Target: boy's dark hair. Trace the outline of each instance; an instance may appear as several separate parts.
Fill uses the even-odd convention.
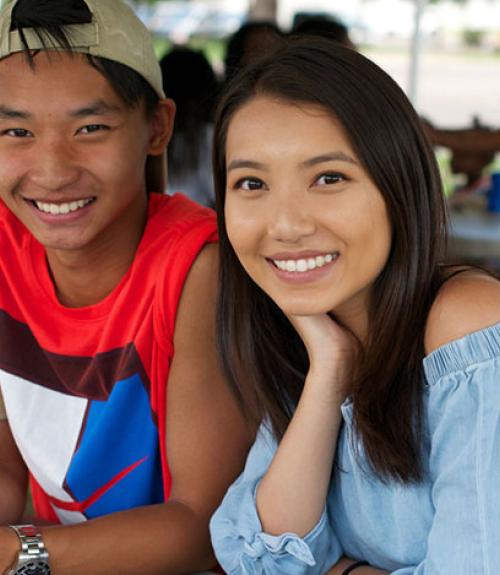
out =
[[[24,46],[29,63],[34,66],[34,54],[30,47],[23,30],[30,28],[34,30],[43,46],[49,51],[52,47],[62,47],[67,53],[73,53],[71,41],[63,27],[74,24],[86,24],[92,22],[92,14],[84,0],[18,0],[13,9],[11,30],[18,30]],[[135,108],[143,102],[148,117],[156,107],[159,99],[157,94],[145,79],[140,76],[136,71],[120,63],[104,58],[87,55],[88,63],[102,73],[118,95],[128,107]]]

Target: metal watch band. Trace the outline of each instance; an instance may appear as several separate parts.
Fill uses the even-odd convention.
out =
[[[10,528],[15,531],[18,536],[21,543],[21,548],[16,562],[11,568],[6,571],[5,575],[51,575],[50,567],[48,562],[49,556],[43,542],[41,534],[37,527],[33,525],[9,525]]]

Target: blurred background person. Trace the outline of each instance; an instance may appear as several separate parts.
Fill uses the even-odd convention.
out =
[[[252,21],[243,23],[240,27],[229,39],[226,46],[226,53],[224,61],[225,81],[229,81],[240,68],[273,50],[281,44],[281,40],[284,35],[280,28],[274,22],[268,21]]]
[[[320,36],[337,42],[347,47],[357,49],[349,36],[349,31],[346,25],[336,18],[327,14],[317,14],[309,15],[306,13],[298,13],[294,19],[291,34],[298,35],[311,35]]]
[[[218,91],[218,81],[212,66],[202,52],[186,47],[173,47],[160,61],[165,92],[175,101],[176,107],[175,129],[168,148],[168,180],[167,189],[169,193],[181,192],[202,205],[213,207],[214,197],[211,170],[211,146],[213,111]]]

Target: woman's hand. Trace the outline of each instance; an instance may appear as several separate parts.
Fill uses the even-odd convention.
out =
[[[275,456],[257,491],[257,508],[264,531],[276,535],[290,531],[304,537],[315,526],[320,518],[325,506],[332,470],[333,459],[342,418],[340,407],[350,389],[353,371],[360,346],[356,338],[327,314],[311,316],[289,316],[290,321],[303,341],[309,356],[310,366],[299,403]]]
[[[309,357],[310,366],[308,376],[306,380],[306,387],[310,388],[314,385],[316,389],[320,389],[334,400],[344,399],[350,391],[353,373],[356,366],[356,362],[359,357],[361,347],[359,341],[349,330],[342,326],[330,315],[326,313],[312,316],[287,316],[304,343]]]

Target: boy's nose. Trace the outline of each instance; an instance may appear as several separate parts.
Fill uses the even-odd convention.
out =
[[[80,171],[73,159],[66,143],[55,141],[51,141],[39,146],[37,150],[37,156],[31,174],[31,179],[34,184],[43,189],[49,191],[59,191],[76,182],[79,176]]]

